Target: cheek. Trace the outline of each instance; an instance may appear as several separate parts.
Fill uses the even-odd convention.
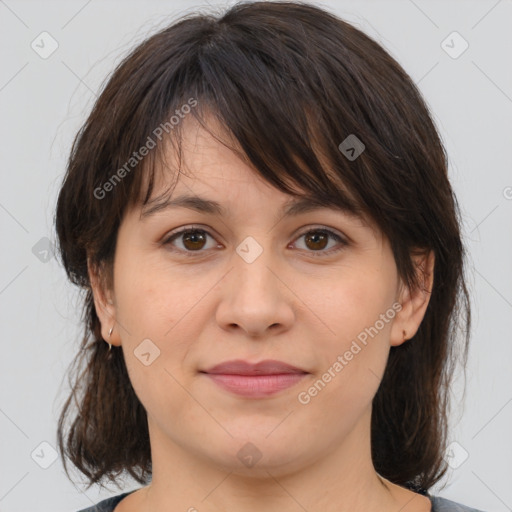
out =
[[[392,307],[395,298],[393,284],[383,273],[377,274],[354,269],[344,270],[341,277],[330,279],[321,285],[311,286],[298,292],[299,296],[308,298],[304,302],[309,306],[312,321],[320,324],[322,332],[326,334],[323,337],[331,348],[337,350],[341,349],[358,337],[364,342],[365,334],[370,340],[370,332],[374,340],[387,338],[395,312]]]
[[[177,385],[172,376],[181,381],[179,372],[191,341],[194,337],[194,325],[187,321],[192,302],[196,300],[193,293],[189,296],[186,292],[191,291],[159,268],[146,264],[136,264],[138,259],[134,258],[129,265],[118,265],[118,278],[115,285],[117,306],[116,313],[121,335],[123,354],[130,379],[137,395],[145,407],[156,401],[161,390]],[[187,333],[183,332],[183,327],[187,327]]]
[[[117,267],[115,286],[119,318],[124,320],[132,337],[152,337],[164,344],[172,337],[173,331],[189,315],[205,293],[196,278],[192,287],[183,272],[176,268],[169,268],[169,264],[163,264],[161,256],[157,253],[150,255],[138,254],[135,249],[130,255],[119,259]]]
[[[371,273],[365,274],[354,272],[346,279],[331,280],[329,286],[322,290],[317,289],[315,294],[308,293],[312,311],[309,315],[314,325],[310,337],[323,340],[317,346],[320,364],[318,380],[311,391],[312,400],[335,403],[341,407],[357,408],[357,404],[367,405],[377,390],[385,368],[389,352],[389,335],[395,312],[392,306],[394,299],[392,284],[381,275],[377,280]],[[320,328],[322,333],[318,335]]]

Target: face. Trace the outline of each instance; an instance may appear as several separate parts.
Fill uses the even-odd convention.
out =
[[[366,439],[372,401],[384,371],[390,347],[403,342],[403,329],[412,338],[425,311],[427,301],[402,289],[389,243],[373,226],[338,210],[325,208],[297,215],[283,215],[283,208],[292,197],[272,187],[226,147],[188,120],[183,145],[186,174],[180,174],[170,199],[187,194],[220,203],[222,214],[201,212],[183,205],[165,208],[143,217],[141,206],[128,211],[119,229],[114,265],[114,285],[103,305],[99,289],[95,286],[95,299],[104,338],[115,321],[111,343],[121,346],[134,390],[147,412],[153,450],[156,442],[169,451],[176,447],[205,461],[241,473],[249,470],[246,455],[259,458],[258,468],[292,470],[332,454],[349,438]],[[236,359],[254,363],[269,359],[281,361],[303,371],[282,377],[258,378],[215,377],[203,372],[220,363]],[[159,174],[152,197],[157,197],[168,189],[174,175],[169,169]],[[247,385],[254,394],[238,394]],[[234,388],[222,387],[228,381]]]

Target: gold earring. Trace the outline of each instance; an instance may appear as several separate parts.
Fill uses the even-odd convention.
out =
[[[113,330],[113,326],[112,326],[109,331],[109,332],[108,336],[110,340],[111,336]],[[108,342],[109,348],[109,353],[111,350],[112,345],[109,343]]]

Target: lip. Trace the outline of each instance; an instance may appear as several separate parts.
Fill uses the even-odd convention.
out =
[[[251,376],[258,375],[300,374],[301,373],[308,373],[304,370],[278,360],[266,360],[256,363],[251,363],[238,359],[224,362],[216,365],[203,372],[210,374],[241,375]]]
[[[309,373],[301,369],[283,362],[274,360],[266,360],[255,364],[240,360],[233,360],[224,362],[213,367],[206,371],[200,371],[221,388],[225,390],[240,396],[255,398],[262,398],[272,395],[289,388],[301,381]]]

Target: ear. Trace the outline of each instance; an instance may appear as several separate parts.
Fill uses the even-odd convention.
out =
[[[114,302],[114,294],[111,284],[112,280],[108,278],[103,267],[101,268],[91,264],[89,258],[87,262],[89,277],[93,294],[95,309],[101,324],[101,334],[104,340],[110,344],[120,346],[121,342],[119,334],[119,329],[115,329],[116,321],[116,310]],[[113,328],[111,336],[108,335],[111,328]]]
[[[396,315],[392,326],[390,344],[393,346],[398,346],[410,339],[415,335],[423,319],[429,303],[433,286],[434,266],[435,257],[433,250],[413,256],[420,286],[416,290],[411,290],[400,281],[398,302],[402,305],[402,309]]]

